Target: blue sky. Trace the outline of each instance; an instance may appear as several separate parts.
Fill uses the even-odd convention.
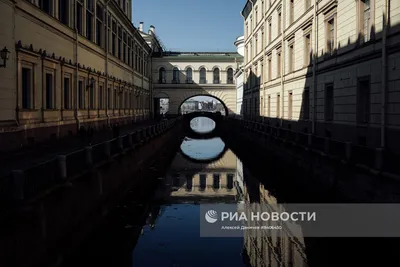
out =
[[[168,50],[181,51],[214,52],[237,51],[233,44],[237,37],[243,35],[243,19],[240,14],[247,0],[141,0],[133,0],[133,23],[138,28],[139,22],[144,21],[144,31],[147,32],[150,25],[154,25],[156,32]]]

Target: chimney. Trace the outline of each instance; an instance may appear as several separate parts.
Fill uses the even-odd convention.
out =
[[[139,31],[143,32],[143,26],[144,22],[140,22],[139,25]]]
[[[152,24],[149,28],[149,34],[151,34],[155,35],[155,28]]]

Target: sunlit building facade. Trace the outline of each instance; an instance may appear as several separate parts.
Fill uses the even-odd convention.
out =
[[[400,108],[398,91],[400,79],[400,2],[385,0],[326,0],[322,1],[306,0],[248,0],[243,10],[245,54],[244,58],[245,84],[242,109],[247,117],[262,116],[269,119],[272,124],[331,138],[340,141],[348,141],[361,145],[376,147],[389,147],[400,151],[400,145],[397,141],[398,131],[400,124]]]
[[[73,134],[81,126],[101,127],[116,122],[121,123],[146,119],[150,112],[150,100],[151,48],[140,32],[132,23],[132,1],[86,0],[54,0],[50,1],[28,0],[0,1],[0,16],[4,26],[0,31],[0,48],[7,47],[9,57],[4,68],[0,68],[1,81],[0,88],[0,141],[0,145],[4,149],[17,147],[31,141]]]

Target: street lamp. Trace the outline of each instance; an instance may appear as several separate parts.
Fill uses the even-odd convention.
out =
[[[90,89],[93,89],[95,84],[95,79],[92,77],[90,80],[89,84],[87,86],[87,91],[90,87]]]
[[[3,61],[3,63],[4,64],[0,65],[0,67],[4,67],[4,68],[6,67],[6,63],[9,58],[10,52],[5,46],[0,52],[0,56]]]

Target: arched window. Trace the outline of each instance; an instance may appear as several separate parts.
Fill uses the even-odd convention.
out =
[[[213,83],[215,84],[219,84],[220,82],[220,72],[218,68],[215,68],[213,72]]]
[[[227,82],[228,84],[232,84],[234,83],[233,80],[233,69],[231,68],[230,67],[227,71]]]
[[[161,67],[159,70],[159,83],[166,83],[166,73],[165,68]]]
[[[206,76],[206,70],[205,68],[201,68],[200,71],[200,79],[199,83],[202,84],[203,84],[207,83]]]
[[[176,67],[174,67],[173,70],[173,78],[172,82],[175,83],[179,83],[179,69]]]
[[[191,83],[193,82],[193,78],[192,76],[193,72],[191,68],[187,68],[186,73],[186,81],[187,83]]]

